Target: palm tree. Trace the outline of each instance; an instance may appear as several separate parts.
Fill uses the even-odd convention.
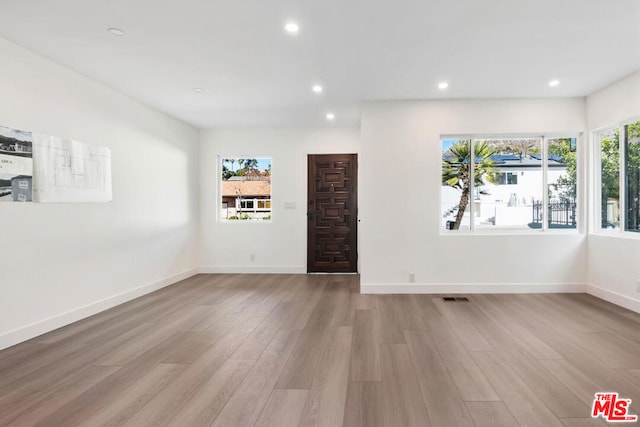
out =
[[[243,168],[244,175],[249,177],[253,177],[260,176],[260,172],[258,168],[258,160],[256,159],[244,159]]]
[[[245,159],[244,162],[244,167],[246,167],[248,169],[257,169],[258,165],[258,160],[256,159]]]
[[[233,162],[235,162],[236,161],[232,159],[228,159],[224,158],[223,160],[222,158],[222,178],[223,180],[227,180],[232,176],[234,175],[233,168]],[[232,170],[227,167],[228,163],[232,165]]]
[[[460,201],[457,207],[456,219],[452,229],[456,230],[459,229],[464,214],[469,202],[469,195],[471,188],[471,142],[470,140],[456,142],[447,152],[443,159],[442,172],[442,181],[443,185],[448,185],[461,191]],[[490,158],[496,151],[484,141],[479,141],[475,143],[474,150],[475,159],[474,166],[474,186],[479,187],[485,185],[485,180],[495,184],[497,183],[495,173],[493,169],[494,163]]]

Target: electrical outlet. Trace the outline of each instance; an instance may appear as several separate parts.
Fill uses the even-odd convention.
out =
[[[415,274],[414,272],[410,272],[409,275],[409,283],[415,283]]]
[[[250,254],[250,261],[254,262],[255,260],[255,254],[251,253],[253,254]]]
[[[640,279],[637,279],[637,286],[636,291],[640,293]]]

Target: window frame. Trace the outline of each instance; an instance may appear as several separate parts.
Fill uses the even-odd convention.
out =
[[[518,185],[518,177],[517,173],[513,172],[496,172],[496,176],[504,176],[504,182],[498,182],[497,186],[498,185]],[[515,183],[513,182],[509,182],[509,181],[510,176],[511,178],[515,177]]]
[[[623,164],[622,160],[623,154],[621,148],[622,143],[619,133],[618,158],[618,179],[619,193],[618,198],[619,210],[621,211],[620,218],[620,224],[618,228],[609,229],[602,227],[602,191],[598,190],[602,188],[602,136],[606,133],[615,131],[616,129],[620,132],[622,126],[620,121],[618,124],[601,127],[591,132],[594,150],[594,160],[593,164],[594,176],[593,206],[594,220],[592,231],[596,234],[613,235],[618,234],[623,227],[622,219],[623,199],[621,192],[621,188],[623,175],[621,168]]]
[[[274,206],[273,191],[273,155],[247,155],[249,154],[239,155],[237,153],[232,155],[224,154],[217,154],[216,179],[216,187],[217,191],[215,204],[216,210],[216,221],[220,224],[271,224],[273,221]],[[270,212],[270,219],[240,220],[230,220],[223,217],[221,212],[224,204],[222,190],[223,182],[222,176],[224,159],[267,159],[270,161],[271,171],[270,185],[271,189],[269,197]]]
[[[625,126],[640,122],[640,116],[634,116],[632,117],[593,129],[590,133],[593,153],[593,163],[594,177],[593,181],[594,187],[591,210],[593,219],[590,230],[592,234],[605,236],[620,237],[635,239],[640,239],[640,231],[627,231],[627,195],[626,180],[627,176],[626,163],[627,139],[627,132],[625,132]],[[602,176],[601,163],[602,159],[601,140],[601,135],[608,131],[613,131],[618,129],[619,141],[618,154],[619,168],[619,195],[620,227],[612,229],[602,228],[602,192],[598,190],[602,187]]]
[[[470,217],[469,230],[448,230],[441,226],[442,211],[438,216],[439,236],[454,236],[523,235],[584,234],[586,214],[586,206],[583,188],[583,174],[584,162],[582,153],[585,149],[584,138],[584,133],[580,131],[573,132],[521,133],[487,134],[439,134],[440,145],[439,166],[442,172],[442,141],[447,139],[470,140],[471,159],[475,159],[475,141],[479,140],[496,139],[541,139],[541,147],[542,195],[543,208],[542,227],[538,229],[526,228],[484,228],[476,229],[473,217],[475,208],[471,202],[469,206]],[[548,141],[562,138],[573,138],[576,142],[576,202],[577,208],[576,227],[564,229],[548,227],[548,213],[549,199],[546,191],[548,184]],[[471,179],[469,194],[475,194],[475,180]],[[442,206],[442,183],[440,183],[439,202],[439,210]],[[470,164],[470,174],[475,174],[475,160]]]

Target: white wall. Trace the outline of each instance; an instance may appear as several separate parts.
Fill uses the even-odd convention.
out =
[[[0,349],[102,310],[193,274],[199,266],[206,272],[306,272],[306,213],[307,153],[359,153],[360,261],[363,289],[370,292],[456,292],[493,291],[497,292],[581,290],[588,281],[593,293],[640,311],[635,279],[640,278],[640,239],[590,235],[588,248],[584,234],[440,235],[440,134],[484,134],[574,132],[589,130],[640,114],[640,72],[589,97],[585,99],[507,100],[466,100],[366,103],[363,108],[361,129],[251,129],[198,131],[0,38],[0,95],[0,125],[78,140],[112,148],[114,202],[90,204],[36,204],[0,203],[1,242],[0,247]],[[255,157],[273,157],[273,219],[271,223],[218,223],[215,218],[218,201],[218,156]],[[413,200],[413,210],[402,210],[402,200]],[[409,272],[415,273],[416,283],[409,283]],[[284,203],[295,203],[295,209],[284,209]]]
[[[598,296],[636,311],[640,313],[640,294],[637,290],[637,280],[640,280],[640,235],[625,232],[625,236],[606,236],[594,234],[589,235],[588,261],[589,271],[590,292]],[[614,124],[627,119],[640,117],[640,71],[639,71],[587,97],[587,114],[589,130]],[[595,145],[589,146],[595,151]]]
[[[331,129],[268,129],[210,130],[201,132],[200,159],[201,181],[201,265],[204,272],[237,272],[306,273],[307,221],[306,215],[307,191],[307,155],[329,153],[359,153],[359,129]],[[219,166],[219,157],[251,158],[272,157],[272,222],[253,222],[237,221],[221,223],[217,221],[216,210],[220,203]],[[295,203],[295,209],[284,209],[285,203]]]
[[[140,104],[80,75],[33,54],[0,38],[0,95],[0,125],[72,139],[112,148],[113,202],[89,204],[40,204],[0,203],[0,349],[53,329],[173,282],[194,273],[197,259],[198,195],[197,130]]]
[[[520,100],[464,100],[366,103],[362,112],[360,175],[360,232],[362,287],[365,292],[510,292],[585,291],[587,281],[585,235],[574,232],[563,234],[551,233],[528,235],[440,235],[441,148],[440,135],[445,134],[479,134],[582,132],[585,128],[584,98],[570,99]],[[412,200],[412,210],[402,209],[402,200]],[[409,272],[415,273],[415,283],[409,283]]]

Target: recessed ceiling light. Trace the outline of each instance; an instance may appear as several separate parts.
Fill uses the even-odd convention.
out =
[[[555,87],[559,85],[560,83],[560,81],[556,79],[552,79],[554,80],[549,81],[548,85],[551,87]]]
[[[335,114],[330,112],[326,114],[326,118],[331,121],[335,119]]]
[[[323,89],[323,87],[321,85],[317,84],[312,86],[312,91],[315,93],[322,93]]]
[[[299,26],[297,23],[293,22],[287,22],[284,27],[285,31],[290,34],[294,35],[298,33],[299,31]]]
[[[199,87],[197,87],[193,89],[194,92],[199,93],[203,93],[204,91],[204,89]]]
[[[106,30],[112,35],[121,37],[125,35],[126,34],[124,30],[118,28],[112,27],[111,27]]]
[[[438,83],[438,89],[443,90],[447,89],[449,85],[448,86],[448,82],[443,82],[445,81]]]

